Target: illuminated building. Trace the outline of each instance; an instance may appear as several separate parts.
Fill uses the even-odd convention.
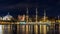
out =
[[[22,19],[21,21],[25,21],[25,14],[24,16],[23,14]]]
[[[18,20],[19,22],[22,18],[22,16],[18,15]]]
[[[0,17],[0,20],[3,20],[3,17]]]
[[[17,25],[17,30],[19,33],[22,30],[18,28],[22,28],[23,31],[25,31],[24,29],[26,29],[26,32],[31,31],[32,32],[34,28],[34,31],[35,33],[38,34],[38,30],[40,33],[46,34],[48,30],[49,31],[49,26],[51,26],[50,29],[54,29],[55,24],[52,24],[52,23],[55,23],[55,21],[56,21],[60,23],[60,19],[58,18],[58,20],[55,20],[54,16],[54,17],[49,19],[49,17],[46,16],[46,11],[44,10],[44,15],[42,17],[38,16],[38,12],[36,7],[36,15],[35,16],[33,15],[33,17],[31,17],[28,15],[28,8],[27,8],[27,12],[26,12],[27,14],[26,15],[18,15],[18,17],[17,18],[19,19],[15,23],[13,23],[14,21],[9,22],[8,20],[11,20],[11,18],[13,18],[11,15],[9,15],[9,13],[7,15],[3,17],[3,21],[0,22],[6,24],[7,23],[7,24],[12,24],[13,23],[13,24],[25,24],[25,25],[21,26],[20,25]],[[8,31],[10,28],[9,27],[10,27],[10,25],[9,26],[6,26],[4,25],[4,28],[6,28],[7,27]],[[0,29],[2,29],[2,26],[0,26]],[[31,24],[34,24],[34,26],[33,25],[31,26]],[[0,20],[2,19],[2,17],[0,18]],[[5,21],[5,20],[7,20]],[[38,21],[38,20],[40,20]],[[38,24],[40,24],[38,25]],[[41,24],[43,24],[41,25]],[[46,24],[44,25],[44,24]],[[59,16],[58,16],[59,17]],[[7,22],[8,21],[8,22]],[[26,24],[27,24],[27,25]],[[29,25],[30,24],[30,25]],[[26,26],[25,26],[26,25]],[[13,28],[13,27],[12,27]],[[25,27],[25,28],[24,28]],[[59,27],[60,28],[60,27]],[[28,34],[28,33],[27,34]]]
[[[3,17],[3,20],[11,20],[13,18],[9,13],[9,11],[7,15]]]
[[[25,15],[18,15],[18,21],[25,21]]]

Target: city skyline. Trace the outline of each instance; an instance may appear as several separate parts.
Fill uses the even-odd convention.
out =
[[[4,10],[0,10],[0,16],[4,16],[8,14],[9,11],[9,14],[13,16],[22,15],[26,15],[27,13],[27,8],[23,9],[18,8],[16,9],[12,9]],[[37,13],[37,15],[40,16],[44,16],[44,10],[46,12],[46,16],[53,17],[55,17],[60,16],[58,13],[54,14],[56,12],[50,12],[52,13],[49,12],[45,9],[41,9],[37,8],[38,15]],[[32,15],[30,16],[35,15],[36,15],[36,10],[36,8],[29,8],[28,11],[28,15]]]
[[[0,34],[60,34],[60,0],[0,0]]]

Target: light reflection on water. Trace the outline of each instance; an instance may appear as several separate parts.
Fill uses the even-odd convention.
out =
[[[0,25],[0,34],[3,34],[2,25]]]
[[[44,34],[48,33],[46,32],[49,31],[49,27],[48,27],[45,25],[0,25],[0,34],[39,34],[37,33],[41,34],[40,33]]]
[[[35,34],[38,34],[38,31],[39,29],[38,29],[38,25],[33,26],[33,25],[18,25],[18,26],[17,25],[0,25],[0,34],[34,34],[35,33]],[[18,26],[19,26],[19,27]],[[18,28],[17,27],[18,27]]]
[[[27,33],[25,34],[33,34],[33,28],[35,33],[36,34],[38,34],[38,26],[36,24],[35,26],[31,25],[25,25],[27,26],[23,25],[19,25],[19,29],[18,27],[19,30],[17,30],[17,25],[0,25],[0,34],[21,34],[19,33],[23,34]],[[17,31],[18,31],[18,32],[17,33]]]

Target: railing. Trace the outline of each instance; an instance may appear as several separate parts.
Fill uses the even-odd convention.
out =
[[[60,29],[58,28],[60,28],[60,24],[55,23],[51,23],[51,25],[43,24],[14,24],[4,25],[0,25],[1,27],[0,26],[0,30],[2,26],[2,34],[56,34],[60,34],[59,31],[60,33]]]

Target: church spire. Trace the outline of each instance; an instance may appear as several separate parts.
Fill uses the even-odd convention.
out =
[[[37,7],[36,10],[36,24],[37,22],[37,15],[38,11],[37,13]]]
[[[59,19],[59,14],[58,16],[58,21]]]
[[[46,12],[44,8],[44,22],[46,19]]]
[[[9,16],[9,11],[8,14]]]
[[[28,21],[28,7],[27,9],[27,23]]]
[[[27,9],[27,16],[28,14],[28,7]]]

